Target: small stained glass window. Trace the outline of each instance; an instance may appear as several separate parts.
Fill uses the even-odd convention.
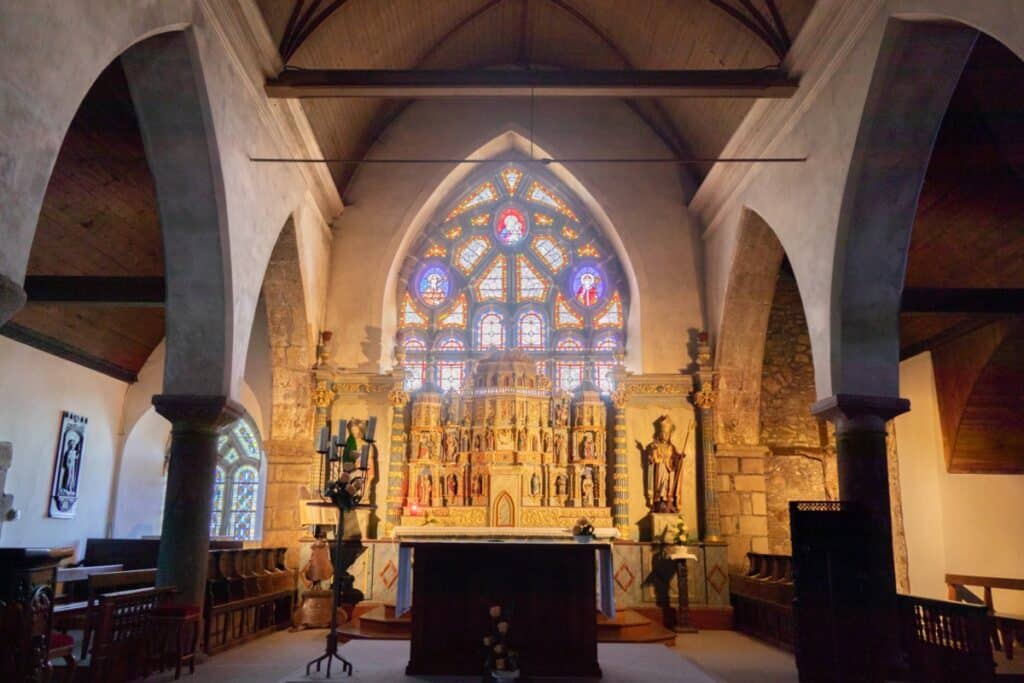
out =
[[[560,340],[556,347],[558,351],[569,352],[579,352],[583,350],[583,344],[576,337],[567,337]]]
[[[408,361],[404,364],[405,376],[404,386],[406,391],[414,391],[422,387],[425,381],[426,369],[426,363],[423,361]]]
[[[448,310],[441,314],[438,319],[438,326],[443,329],[465,329],[467,318],[467,302],[465,294],[461,294],[451,306]]]
[[[473,217],[469,220],[473,226],[480,226],[487,225],[490,218],[490,214],[484,213]]]
[[[518,348],[525,350],[544,350],[546,346],[545,341],[545,323],[543,317],[538,313],[533,311],[524,313],[519,317],[518,324]]]
[[[448,221],[458,216],[479,206],[496,201],[499,197],[497,189],[493,183],[489,182],[485,182],[476,188],[457,205],[448,215],[445,220]]]
[[[532,249],[534,252],[552,271],[556,273],[562,270],[568,263],[568,255],[563,247],[556,243],[554,239],[548,236],[538,236],[533,240]]]
[[[518,301],[535,301],[542,302],[547,298],[550,282],[534,266],[524,254],[518,254],[517,259],[517,270],[516,270]]]
[[[465,346],[461,340],[455,337],[448,337],[437,343],[437,349],[441,351],[447,351],[451,352],[458,351],[465,351]]]
[[[609,393],[613,391],[615,387],[614,378],[615,369],[617,364],[613,362],[607,362],[602,361],[594,363],[596,384],[597,384],[602,393]]]
[[[616,291],[602,310],[595,315],[594,323],[594,327],[598,329],[617,328],[621,328],[623,324],[622,304],[618,293]]]
[[[450,391],[461,392],[463,386],[464,374],[464,364],[460,361],[442,361],[438,363],[438,369],[439,383],[441,390],[445,392]]]
[[[495,236],[501,244],[511,246],[517,244],[527,237],[528,226],[523,212],[513,207],[508,207],[501,211],[497,216],[494,227]]]
[[[505,334],[503,317],[499,313],[490,312],[484,314],[480,319],[478,325],[478,348],[482,350],[501,350],[505,348]]]
[[[469,275],[477,265],[490,247],[489,241],[484,236],[473,236],[457,248],[455,252],[455,266],[465,275]]]
[[[447,272],[441,266],[431,266],[424,270],[419,279],[418,290],[420,299],[428,306],[435,307],[445,302],[448,297],[451,285]]]
[[[504,301],[506,297],[507,284],[506,269],[506,260],[504,255],[499,255],[489,265],[478,280],[475,287],[478,300],[483,301]]]
[[[573,391],[583,382],[584,363],[581,361],[561,361],[556,363],[556,383],[559,388],[565,391]]]
[[[417,336],[409,336],[404,339],[403,348],[407,351],[417,352],[426,351],[426,344],[423,339]]]
[[[618,342],[615,336],[609,334],[600,338],[595,345],[595,350],[600,351],[614,351],[618,350],[619,346]]]
[[[240,540],[254,540],[259,536],[258,513],[260,482],[259,469],[263,454],[256,428],[248,417],[243,417],[218,439],[218,463],[216,467],[211,507],[210,532],[211,536],[234,538]]]

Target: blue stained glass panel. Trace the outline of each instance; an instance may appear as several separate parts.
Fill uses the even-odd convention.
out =
[[[449,296],[451,284],[446,270],[439,266],[430,266],[421,274],[418,285],[418,292],[421,300],[426,304],[433,307],[442,304]]]

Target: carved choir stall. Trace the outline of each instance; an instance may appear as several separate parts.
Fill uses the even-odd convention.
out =
[[[571,395],[552,390],[549,379],[537,373],[535,362],[524,354],[504,353],[479,361],[463,395],[445,394],[429,383],[413,397],[408,438],[409,450],[405,473],[406,488],[401,524],[416,525],[426,517],[448,526],[533,527],[570,527],[580,516],[587,516],[598,527],[612,527],[606,482],[608,469],[606,420],[607,408],[594,384],[586,381]]]

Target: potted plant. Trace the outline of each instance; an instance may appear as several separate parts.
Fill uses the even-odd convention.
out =
[[[593,524],[585,517],[580,517],[572,529],[572,533],[577,542],[586,543],[584,542],[589,542],[595,538],[595,530]]]
[[[504,613],[500,605],[490,606],[489,613],[492,621],[489,633],[482,638],[485,671],[493,680],[516,680],[519,676],[519,653],[509,647],[509,634],[510,628],[509,615]]]

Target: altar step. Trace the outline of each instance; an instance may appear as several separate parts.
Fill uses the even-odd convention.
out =
[[[363,603],[356,606],[350,621],[339,627],[340,634],[349,639],[404,640],[410,638],[411,622],[409,613],[400,617],[395,616],[395,606],[376,603]],[[615,643],[662,643],[670,645],[674,643],[676,633],[633,610],[626,609],[619,611],[614,619],[608,619],[599,614],[597,620],[598,642]]]

